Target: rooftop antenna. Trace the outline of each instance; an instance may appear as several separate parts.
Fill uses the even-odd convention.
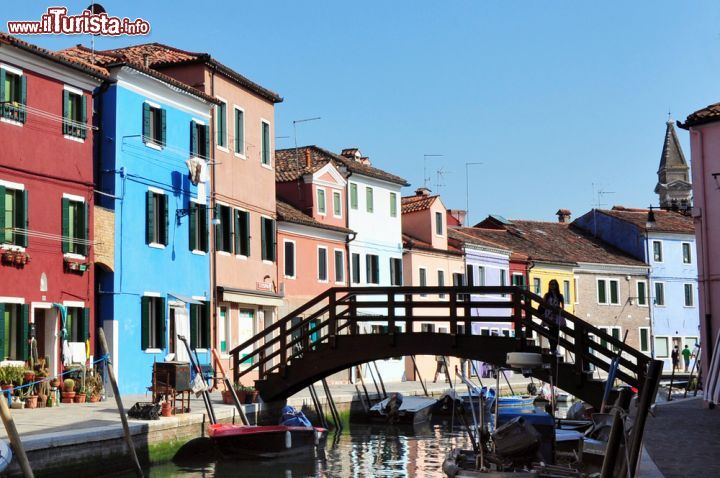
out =
[[[97,15],[102,13],[106,13],[105,9],[102,5],[92,2],[85,10],[89,10],[92,14]],[[91,33],[91,64],[95,64],[95,35]]]
[[[307,122],[319,120],[322,118],[320,117],[314,117],[310,118],[302,119],[292,121],[294,137],[295,151],[296,167],[299,167],[300,161],[299,163],[298,152],[297,133],[296,126],[298,123],[302,123]]]
[[[432,179],[427,176],[427,158],[430,157],[442,157],[445,155],[441,154],[424,154],[423,157],[424,158],[423,163],[423,184],[425,188],[427,188],[429,180]]]
[[[598,185],[596,190],[596,184],[592,182],[593,198],[597,200],[593,205],[593,222],[594,236],[597,236],[597,229],[596,210],[602,207],[608,205],[603,202],[605,196],[611,194],[616,194],[612,191],[606,191],[602,190],[600,185]]]
[[[452,173],[449,171],[445,171],[443,167],[442,167],[436,170],[436,181],[435,188],[436,194],[440,195],[440,188],[445,186],[445,185],[442,181],[444,178],[445,174],[448,174]]]

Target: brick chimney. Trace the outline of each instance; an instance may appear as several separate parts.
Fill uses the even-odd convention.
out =
[[[466,218],[466,211],[458,209],[447,209],[448,217],[448,224],[454,226],[464,226]]]
[[[421,188],[417,188],[415,192],[416,196],[429,196],[431,192],[431,190],[427,188],[423,187],[419,187]]]
[[[308,169],[309,168],[312,166],[312,160],[311,153],[310,149],[305,149],[304,154],[305,152],[305,165]]]
[[[555,213],[558,217],[558,222],[561,223],[569,223],[571,219],[571,211],[567,209],[560,209]]]

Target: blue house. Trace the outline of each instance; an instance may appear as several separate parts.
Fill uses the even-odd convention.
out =
[[[670,356],[674,346],[681,350],[687,345],[692,351],[699,337],[699,318],[697,280],[697,260],[693,220],[691,216],[679,211],[661,210],[633,209],[616,206],[610,210],[594,209],[573,222],[576,226],[626,252],[649,265],[648,283],[638,283],[636,297],[630,297],[640,304],[648,302],[650,306],[649,326],[644,334],[640,334],[641,348],[647,349],[643,344],[649,342],[649,349],[654,357],[666,361],[665,372],[672,371]]]
[[[105,246],[112,243],[112,249],[97,271],[98,318],[108,339],[122,394],[144,393],[151,384],[153,362],[169,360],[189,361],[188,353],[177,335],[186,336],[205,362],[211,346],[209,229],[211,216],[208,210],[209,176],[208,172],[210,111],[216,100],[157,72],[130,63],[110,64],[116,60],[101,56],[95,58],[102,65],[105,59],[112,81],[98,91],[95,107],[100,145],[96,171],[98,215],[96,240]],[[81,57],[90,54],[85,48],[77,47],[65,52]]]

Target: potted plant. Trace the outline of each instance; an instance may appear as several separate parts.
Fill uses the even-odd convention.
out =
[[[37,408],[38,402],[38,395],[28,395],[25,399],[25,408],[32,409]]]
[[[77,403],[85,403],[86,399],[86,393],[87,393],[85,389],[81,387],[74,397],[74,402]]]
[[[164,417],[171,417],[172,415],[172,406],[170,402],[168,401],[163,401],[161,407],[161,415]]]
[[[237,393],[240,403],[250,404],[254,403],[258,395],[258,391],[254,387],[250,386],[244,386],[240,384],[237,388]]]
[[[62,403],[73,403],[74,398],[76,394],[75,389],[74,391],[75,385],[75,380],[68,378],[63,381]]]
[[[30,369],[25,369],[23,375],[23,379],[24,383],[31,383],[35,381],[35,377],[36,375],[34,370]]]

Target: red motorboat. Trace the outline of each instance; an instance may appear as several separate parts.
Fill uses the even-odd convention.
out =
[[[327,430],[319,427],[308,427],[277,425],[261,426],[216,423],[208,425],[208,434],[214,441],[221,452],[225,455],[235,457],[273,457],[308,452],[323,444],[327,434]]]

